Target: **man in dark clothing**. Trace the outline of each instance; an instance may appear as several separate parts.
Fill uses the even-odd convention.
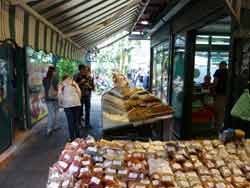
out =
[[[85,105],[85,127],[90,128],[90,117],[91,99],[91,94],[95,87],[94,85],[94,81],[90,74],[90,68],[84,65],[79,65],[79,73],[77,73],[74,77],[74,79],[78,84],[81,90],[82,95],[81,100],[81,106],[80,123],[83,115],[83,105]]]
[[[227,96],[226,98],[227,92],[227,86],[228,74],[227,65],[225,61],[222,61],[219,66],[219,67],[218,71],[217,69],[214,75],[214,79],[215,97],[215,101],[214,105],[215,111],[215,125],[219,127],[221,127],[224,121],[225,109],[225,108],[227,101]]]

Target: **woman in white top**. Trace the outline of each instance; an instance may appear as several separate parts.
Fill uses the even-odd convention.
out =
[[[67,118],[69,131],[70,139],[73,140],[80,136],[79,133],[79,129],[78,125],[79,121],[81,103],[80,100],[81,95],[81,91],[77,83],[67,75],[66,75],[64,76],[63,77],[63,81],[60,86],[59,89],[59,102],[62,107],[63,107]]]

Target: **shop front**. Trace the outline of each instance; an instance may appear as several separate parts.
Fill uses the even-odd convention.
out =
[[[12,142],[13,130],[13,123],[14,121],[10,107],[13,106],[12,101],[12,95],[13,89],[11,81],[12,81],[12,70],[13,68],[12,49],[11,45],[4,43],[0,43],[0,123],[0,153],[10,146]]]

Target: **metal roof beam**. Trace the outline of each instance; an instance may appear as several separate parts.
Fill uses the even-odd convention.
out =
[[[143,15],[151,0],[147,0],[142,9],[140,13],[133,26],[131,29],[131,33],[133,31],[136,25],[140,20]]]
[[[87,11],[91,9],[95,6],[103,1],[104,0],[97,0],[93,1],[94,0],[87,2],[83,5],[85,6],[79,6],[73,9],[74,10],[69,10],[64,12],[59,15],[61,16],[56,16],[51,18],[51,21],[56,24],[58,24],[62,22],[72,18],[77,15],[79,15],[79,14]]]
[[[124,24],[124,26],[120,27],[116,27],[109,31],[97,36],[87,40],[85,40],[79,43],[79,44],[86,43],[92,43],[92,42],[97,40],[103,36],[105,36],[111,34],[115,31],[116,31],[120,30],[118,31],[124,30],[125,26],[127,30],[128,29],[130,28],[133,23],[132,22],[128,22],[130,23]],[[128,27],[129,25],[130,27]]]
[[[118,8],[122,6],[126,6],[127,2],[127,0],[123,0],[114,2],[106,1],[106,2],[96,6],[95,7],[84,12],[73,17],[68,21],[65,21],[61,23],[57,23],[59,28],[62,27],[76,26],[78,24],[84,23],[100,16],[106,13]]]
[[[52,0],[54,1],[48,0],[42,0],[44,1],[39,1],[39,3],[35,4],[36,5],[32,6],[32,8],[39,12],[40,12],[45,9],[58,3],[62,2],[64,0]]]
[[[82,44],[82,46],[86,46],[88,49],[88,47],[92,47],[98,43],[103,41],[104,40],[105,40],[110,37],[116,33],[122,31],[120,30],[124,30],[132,26],[132,24],[125,26],[122,28],[120,28],[114,31],[112,31],[112,33],[105,35],[100,38],[96,39],[97,40],[90,42],[92,43],[88,43]]]
[[[80,39],[84,42],[89,42],[99,37],[100,36],[110,33],[114,30],[121,28],[130,24],[132,24],[132,22],[130,21],[125,21],[127,22],[123,22],[121,25],[117,25],[106,30],[104,30],[101,32],[96,34],[96,35],[87,37]],[[81,41],[79,44],[82,43]]]
[[[75,42],[77,40],[83,40],[95,37],[109,31],[110,30],[114,28],[121,27],[121,26],[130,22],[132,22],[134,21],[130,19],[134,17],[135,16],[129,16],[131,17],[127,20],[125,20],[119,23],[113,24],[108,27],[106,27],[96,32],[90,34],[82,35],[80,38],[76,39],[75,38]]]
[[[57,8],[47,12],[47,13],[44,14],[45,19],[46,18],[49,18],[54,16],[61,12],[66,11],[66,10],[78,5],[83,3],[87,1],[88,0],[71,0],[57,7]]]
[[[74,37],[71,39],[79,39],[79,37],[81,38],[83,36],[89,35],[93,35],[98,32],[104,29],[106,29],[114,25],[119,25],[119,24],[132,18],[135,17],[135,13],[134,12],[130,12],[126,14],[126,19],[121,17],[121,18],[118,19],[108,25],[104,26],[106,27],[101,27],[93,31],[94,32],[83,33],[79,36]]]
[[[84,32],[89,32],[89,30],[93,30],[94,28],[94,30],[107,25],[108,24],[117,19],[121,16],[122,16],[128,12],[133,11],[137,10],[136,9],[136,7],[132,7],[128,10],[125,10],[121,9],[117,12],[114,14],[108,15],[110,16],[94,21],[92,22],[94,23],[90,23],[84,27],[76,31],[71,32],[66,35],[71,37],[79,34],[80,34]]]
[[[138,6],[138,2],[140,2],[140,0],[136,0],[136,1],[133,0],[133,4],[130,0],[130,3],[126,4],[128,3],[125,4],[120,7],[115,8],[112,10],[100,15],[100,16],[97,17],[88,21],[78,23],[78,25],[74,24],[71,27],[67,28],[67,31],[71,31],[75,29],[78,29],[78,31],[74,31],[70,33],[71,36],[75,35],[82,32],[80,31],[85,28],[83,27],[89,27],[89,26],[93,27],[96,25],[101,24],[101,23],[110,19],[115,19],[120,16],[125,12],[137,6]]]

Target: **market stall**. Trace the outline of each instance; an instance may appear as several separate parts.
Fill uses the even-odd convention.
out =
[[[157,122],[162,121],[162,130],[159,132],[170,132],[169,128],[170,126],[166,121],[173,118],[174,111],[171,107],[164,103],[158,98],[146,91],[140,88],[133,88],[129,87],[128,81],[123,75],[119,74],[114,74],[114,88],[105,93],[102,97],[102,125],[103,131],[125,127],[133,126],[134,127],[148,125],[155,126]],[[164,137],[164,135],[161,136]]]
[[[234,142],[230,142],[226,144],[218,140],[188,141],[173,141],[169,142],[151,141],[152,142],[110,141],[105,140],[95,141],[91,136],[84,139],[77,139],[71,143],[67,143],[64,149],[61,153],[58,161],[50,168],[47,188],[144,188],[164,188],[168,187],[175,188],[250,188],[250,140],[246,140]]]

